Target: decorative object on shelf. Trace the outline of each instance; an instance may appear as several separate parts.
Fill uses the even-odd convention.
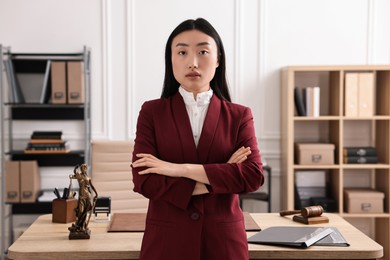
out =
[[[329,165],[334,164],[334,155],[335,145],[330,143],[296,143],[297,160],[297,164],[308,165]]]
[[[70,188],[71,190],[72,179],[76,179],[79,184],[79,194],[77,206],[75,210],[76,214],[76,222],[71,224],[73,225],[67,229],[70,231],[69,238],[70,240],[75,239],[89,239],[91,232],[88,227],[89,221],[95,206],[98,195],[96,190],[93,185],[91,179],[88,175],[88,167],[86,163],[81,165],[77,165],[74,169],[74,174],[69,176],[70,180]],[[96,194],[91,201],[92,191]]]
[[[344,191],[345,197],[344,195],[345,201],[345,211],[349,213],[384,213],[384,193],[380,191],[366,188],[345,188]]]
[[[313,224],[328,223],[329,221],[328,217],[321,215],[324,211],[322,206],[318,205],[314,206],[305,207],[300,210],[288,210],[280,211],[280,216],[281,216],[294,215],[294,216],[293,217],[293,221],[305,224]],[[299,215],[295,215],[293,214],[301,214]]]

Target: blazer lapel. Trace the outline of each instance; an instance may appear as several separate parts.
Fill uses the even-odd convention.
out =
[[[172,112],[173,116],[176,126],[176,128],[179,134],[178,138],[180,139],[182,145],[182,149],[183,157],[184,161],[190,163],[197,163],[198,159],[196,148],[192,132],[191,126],[187,112],[184,101],[179,92],[177,92],[172,98]]]
[[[218,120],[220,115],[221,107],[221,102],[219,98],[214,94],[211,99],[210,103],[205,120],[203,126],[202,131],[198,145],[197,149],[199,161],[201,163],[206,163],[211,146],[218,124]]]

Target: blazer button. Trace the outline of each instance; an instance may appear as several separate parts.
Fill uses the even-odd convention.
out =
[[[194,220],[198,220],[200,216],[199,213],[195,212],[191,214],[191,219]]]

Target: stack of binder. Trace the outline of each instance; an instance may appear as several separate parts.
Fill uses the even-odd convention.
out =
[[[344,163],[349,164],[363,164],[368,163],[366,164],[373,163],[377,163],[378,161],[377,155],[376,152],[376,148],[372,147],[344,147],[343,151],[344,159]]]
[[[68,145],[66,141],[62,139],[62,131],[34,131],[32,135],[31,134],[31,139],[26,148],[24,152],[27,153],[67,153],[70,151]]]

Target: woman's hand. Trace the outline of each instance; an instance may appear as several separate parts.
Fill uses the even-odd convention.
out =
[[[150,154],[142,153],[136,155],[139,159],[132,163],[132,166],[136,168],[139,167],[146,167],[147,169],[138,172],[140,175],[152,173],[159,174],[172,177],[182,177],[184,169],[183,170],[183,165],[179,164],[176,164],[168,162],[161,160]]]
[[[232,155],[228,161],[227,163],[240,163],[246,160],[247,158],[251,153],[250,147],[241,147],[234,153]]]

